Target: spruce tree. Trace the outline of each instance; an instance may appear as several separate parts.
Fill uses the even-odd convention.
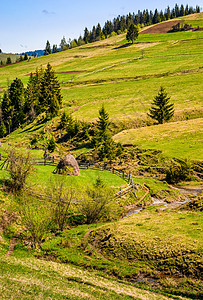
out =
[[[6,127],[2,119],[0,122],[0,138],[3,138],[6,134],[7,132]]]
[[[62,104],[62,97],[59,83],[50,64],[48,63],[47,67],[44,72],[43,76],[40,83],[40,93],[39,97],[38,108],[37,106],[38,113],[44,112],[45,111],[48,115],[49,113],[51,118],[57,115]]]
[[[68,42],[67,44],[66,40],[64,35],[63,38],[62,37],[60,45],[61,51],[64,51],[68,49],[69,47]]]
[[[57,53],[58,51],[57,45],[55,43],[53,46],[52,53]]]
[[[11,84],[9,88],[9,98],[13,107],[12,127],[12,130],[14,130],[19,127],[20,124],[23,124],[25,115],[24,114],[24,87],[23,83],[20,79],[16,78]]]
[[[84,31],[84,35],[83,39],[86,44],[90,41],[90,34],[87,28],[87,26]]]
[[[105,140],[105,138],[109,135],[109,131],[108,128],[110,123],[109,122],[109,115],[106,111],[103,105],[99,111],[99,121],[98,119],[97,124],[98,136],[99,136],[101,141]]]
[[[104,107],[103,105],[99,111],[99,118],[97,122],[96,127],[95,134],[92,141],[100,159],[102,160],[105,158],[109,159],[110,161],[115,157],[116,153],[116,145],[113,140],[110,134],[109,127],[110,123],[109,120],[109,116]]]
[[[26,90],[25,91],[25,98],[24,111],[28,118],[32,120],[35,118],[35,114],[39,113],[38,112],[38,104],[40,92],[40,88],[41,80],[43,73],[42,69],[38,70],[37,68],[36,70],[36,74],[32,74],[31,72],[29,79]]]
[[[152,103],[152,106],[149,113],[148,112],[148,116],[158,121],[158,124],[163,124],[163,123],[168,121],[173,117],[174,113],[174,106],[173,104],[169,104],[170,97],[168,97],[163,87],[161,87],[159,92],[158,93],[157,97],[156,95]]]
[[[28,56],[26,52],[23,59],[24,61],[28,60]]]
[[[133,24],[131,24],[127,32],[126,37],[127,41],[131,41],[133,45],[134,41],[138,38],[139,31],[137,26]]]
[[[3,99],[1,105],[2,115],[3,121],[7,129],[8,134],[10,134],[12,122],[13,112],[14,109],[8,96],[8,93],[6,92],[4,92]]]
[[[44,55],[48,55],[51,54],[51,49],[50,42],[47,40],[45,49],[44,54]]]
[[[6,64],[11,64],[12,62],[10,57],[7,57]]]

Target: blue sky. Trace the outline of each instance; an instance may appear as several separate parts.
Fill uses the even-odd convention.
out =
[[[47,40],[50,40],[51,46],[55,44],[59,45],[63,36],[67,39],[78,38],[80,34],[83,36],[85,26],[90,29],[99,22],[103,27],[105,20],[110,20],[119,15],[124,15],[146,9],[153,10],[156,8],[163,11],[168,5],[173,8],[177,2],[180,7],[181,4],[195,7],[197,5],[202,6],[202,2],[190,1],[190,2],[166,0],[158,1],[153,1],[145,0],[141,1],[127,0],[104,0],[100,1],[96,0],[36,0],[29,1],[19,0],[9,0],[5,1],[1,1],[0,10],[0,26],[1,30],[0,37],[0,47],[4,53],[17,53],[38,49],[44,49]]]

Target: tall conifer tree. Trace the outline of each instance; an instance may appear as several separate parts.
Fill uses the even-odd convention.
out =
[[[159,124],[163,124],[166,120],[166,122],[170,120],[173,117],[174,113],[174,106],[173,104],[169,104],[170,97],[168,97],[163,87],[161,87],[159,92],[158,93],[157,97],[156,95],[153,101],[152,106],[148,115],[149,116],[157,121],[158,121]]]

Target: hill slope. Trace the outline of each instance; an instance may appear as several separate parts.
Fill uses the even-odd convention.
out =
[[[171,122],[182,121],[199,118],[203,116],[202,100],[203,56],[201,49],[203,45],[203,31],[192,31],[190,32],[162,33],[141,34],[134,45],[128,44],[125,38],[125,33],[105,40],[81,46],[77,48],[24,62],[0,68],[0,80],[1,94],[9,82],[18,76],[26,84],[30,73],[35,71],[37,67],[45,67],[48,62],[53,66],[61,85],[63,97],[63,111],[72,112],[74,117],[80,120],[92,122],[97,118],[100,107],[103,103],[118,132],[124,129],[153,125],[153,121],[147,116],[152,101],[161,86],[165,88],[171,101],[175,107],[175,115]],[[188,23],[191,17],[191,22],[201,26],[203,18],[203,13],[185,17]],[[189,122],[184,122],[185,133],[190,139],[190,127]],[[21,135],[18,129],[19,139],[24,138],[24,130]],[[36,130],[33,126],[32,133]]]

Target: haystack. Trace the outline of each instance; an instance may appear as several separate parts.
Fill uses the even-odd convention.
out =
[[[59,162],[56,169],[56,173],[61,174],[72,175],[79,176],[79,166],[76,160],[71,154],[68,154],[64,156]]]

